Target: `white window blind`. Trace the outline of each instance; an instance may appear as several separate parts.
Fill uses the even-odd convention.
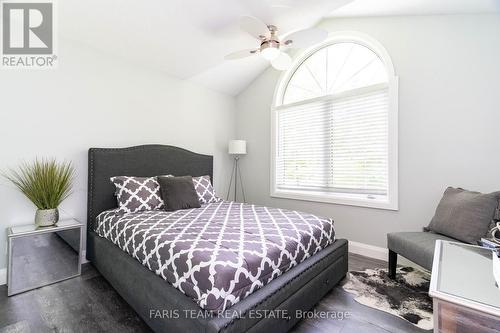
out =
[[[387,84],[377,84],[371,86],[352,90],[347,94],[340,94],[297,103],[276,108],[277,141],[275,165],[275,186],[277,190],[295,190],[303,192],[332,192],[374,196],[384,196],[388,194],[388,123],[389,101]]]

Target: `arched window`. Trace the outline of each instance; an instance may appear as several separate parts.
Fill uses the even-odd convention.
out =
[[[397,81],[390,58],[384,48],[370,37],[352,33],[336,34],[325,43],[315,47],[299,56],[291,70],[284,74],[276,92],[273,112],[271,196],[390,209],[397,209]]]

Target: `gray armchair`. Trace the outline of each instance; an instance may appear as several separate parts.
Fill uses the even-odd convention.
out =
[[[484,194],[459,188],[447,187],[438,205],[434,216],[429,225],[421,232],[398,232],[386,234],[389,252],[388,265],[390,278],[395,278],[398,254],[431,271],[433,262],[435,244],[437,240],[444,240],[474,244],[483,237],[487,237],[492,221],[500,220],[500,209],[499,204],[500,192]]]

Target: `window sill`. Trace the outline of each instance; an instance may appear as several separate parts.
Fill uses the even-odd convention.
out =
[[[371,208],[398,211],[398,205],[397,200],[389,200],[385,197],[373,198],[368,198],[364,195],[331,193],[326,193],[318,192],[314,193],[289,190],[274,190],[271,191],[270,197],[279,198],[326,203]]]

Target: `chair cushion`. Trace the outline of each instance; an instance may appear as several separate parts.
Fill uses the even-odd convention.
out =
[[[398,232],[387,234],[388,248],[393,251],[431,271],[432,267],[435,245],[435,241],[440,240],[457,241],[455,239],[431,232]]]
[[[431,231],[451,237],[470,244],[475,244],[479,239],[487,234],[489,225],[494,217],[500,195],[500,191],[488,194],[484,194],[477,192],[469,191],[459,188],[448,187],[445,191],[441,200],[438,205],[434,216],[428,227]]]

